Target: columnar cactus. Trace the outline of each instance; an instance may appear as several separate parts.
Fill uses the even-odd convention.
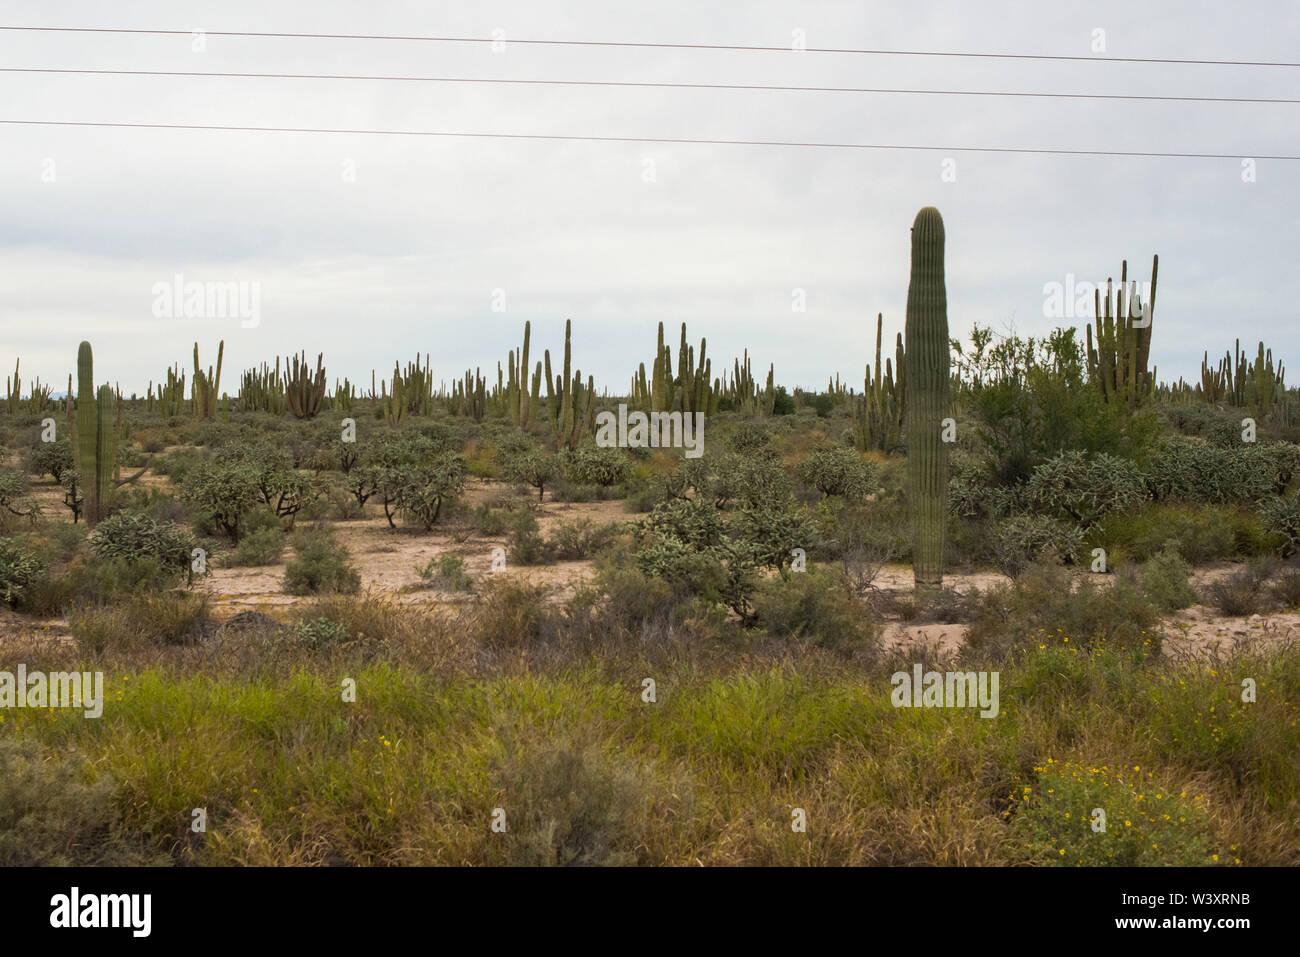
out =
[[[318,355],[317,366],[313,375],[306,361],[306,352],[301,357],[293,356],[292,368],[286,356],[285,392],[287,404],[291,412],[298,418],[310,418],[315,416],[320,409],[327,385],[326,373],[323,364],[323,353]]]
[[[212,419],[216,411],[224,349],[224,339],[219,344],[218,357],[215,374],[210,366],[205,374],[200,367],[198,345],[196,341],[193,351],[194,372],[192,384],[192,394],[193,416],[198,419]]]
[[[119,435],[124,432],[121,400],[107,384],[100,387],[97,397],[94,386],[92,347],[83,340],[78,351],[78,388],[75,415],[76,436],[73,445],[75,467],[80,476],[84,499],[83,511],[87,524],[92,527],[107,514],[115,488],[135,480],[147,469],[147,465],[125,480],[118,477],[117,458]],[[110,408],[116,407],[116,419],[110,419]]]
[[[595,414],[594,378],[589,376],[584,386],[580,370],[571,373],[571,321],[566,320],[565,344],[563,372],[553,377],[549,350],[544,351],[544,359],[548,396],[548,413],[551,420],[552,430],[558,448],[576,449],[584,435],[593,431]]]
[[[931,206],[919,211],[912,227],[911,272],[906,311],[905,350],[908,391],[905,413],[905,435],[908,457],[908,486],[912,524],[914,578],[917,589],[938,588],[942,582],[948,487],[948,448],[942,437],[942,421],[949,413],[949,349],[944,262],[945,232],[939,211]]]
[[[898,335],[896,341],[896,362],[892,364],[887,357],[882,374],[881,355],[883,315],[878,313],[874,373],[870,364],[866,366],[864,378],[864,393],[854,404],[855,441],[859,449],[889,452],[897,448],[901,441],[905,400],[905,353],[902,335]]]
[[[1090,380],[1098,386],[1105,402],[1121,401],[1133,407],[1152,394],[1155,380],[1154,370],[1147,372],[1158,275],[1158,256],[1153,256],[1149,301],[1145,304],[1129,288],[1126,260],[1122,263],[1120,284],[1116,291],[1108,279],[1104,307],[1100,288],[1094,292],[1096,341],[1094,348],[1093,326],[1085,325]]]

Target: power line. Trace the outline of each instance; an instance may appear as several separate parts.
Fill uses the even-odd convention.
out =
[[[380,75],[175,71],[112,70],[2,67],[0,73],[130,76],[381,81],[491,84],[544,85],[627,88],[686,89],[863,94],[901,94],[953,96],[1013,97],[1150,101],[1291,104],[1300,103],[1297,98],[1266,98],[1074,93],[1064,92],[979,91],[923,89],[837,87],[616,81],[443,77]]]
[[[331,134],[440,137],[590,142],[647,143],[655,144],[761,146],[871,150],[1000,153],[1040,155],[1072,155],[1161,158],[1240,159],[1247,157],[1258,160],[1300,161],[1300,155],[1263,155],[1248,153],[1205,153],[992,147],[926,146],[917,145],[755,140],[706,139],[548,134],[490,133],[447,131],[352,129],[292,127],[256,127],[252,126],[0,119],[0,125],[188,130],[234,132],[314,133]]]
[[[197,31],[206,36],[250,38],[279,38],[463,43],[496,43],[493,38],[465,37],[303,33],[277,32],[165,30],[0,25],[0,30],[11,31],[175,36],[192,37]],[[1300,62],[1293,62],[1092,56],[1077,56],[835,48],[810,48],[798,52],[866,55],[944,57],[1085,62],[1239,66],[1300,67]],[[528,39],[513,39],[506,37],[499,42],[521,45],[548,45],[623,48],[712,50],[791,53],[794,48],[775,46]]]

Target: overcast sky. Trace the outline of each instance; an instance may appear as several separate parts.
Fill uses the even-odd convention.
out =
[[[759,372],[775,361],[778,382],[818,388],[837,371],[859,389],[881,311],[889,343],[902,327],[908,280],[909,228],[919,207],[937,205],[946,220],[949,333],[966,339],[973,322],[1035,335],[1087,319],[1044,317],[1044,284],[1118,276],[1121,259],[1146,280],[1153,252],[1161,258],[1151,357],[1162,377],[1198,377],[1201,354],[1263,339],[1286,361],[1300,352],[1293,279],[1300,261],[1300,162],[1259,160],[1254,183],[1243,182],[1241,157],[1300,153],[1300,104],[1199,103],[281,79],[0,74],[0,119],[300,127],[1225,153],[1230,160],[900,151],[0,125],[0,365],[63,386],[83,337],[95,346],[96,378],[140,391],[199,344],[205,366],[226,339],[223,391],[237,392],[239,370],[293,351],[324,352],[329,377],[363,380],[427,351],[440,379],[496,366],[532,319],[534,358],[562,349],[564,320],[573,319],[575,363],[612,391],[624,391],[636,362],[652,360],[656,323],[708,338],[715,373],[747,347]],[[354,74],[1300,98],[1300,68],[510,45],[509,38],[790,46],[797,29],[812,47],[1090,56],[1098,27],[1111,57],[1300,60],[1300,6],[1292,2],[935,2],[658,2],[479,0],[475,2],[72,2],[0,2],[0,25],[485,37],[504,30],[507,44],[210,37],[197,53],[189,36],[0,32],[0,66],[72,69]],[[155,318],[155,283],[185,281],[258,283],[259,323],[249,329],[234,318]],[[805,290],[806,312],[793,311],[793,290]],[[942,179],[946,159],[955,160],[955,182]]]

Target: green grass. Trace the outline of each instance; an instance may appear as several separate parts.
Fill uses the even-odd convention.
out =
[[[1294,864],[1299,860],[1300,738],[1300,658],[1293,649],[1202,665],[1045,642],[1002,668],[999,719],[982,719],[973,711],[892,708],[887,667],[864,671],[831,656],[764,660],[720,667],[682,657],[654,662],[614,658],[541,670],[506,668],[479,674],[381,660],[299,657],[278,667],[208,667],[181,659],[145,669],[107,666],[105,716],[88,721],[75,711],[7,711],[0,725],[0,744],[19,742],[84,762],[109,791],[122,846],[137,847],[140,862],[166,855],[202,864],[425,863],[855,864],[1190,863]],[[1098,776],[1076,781],[1074,770],[1104,767],[1132,782],[1109,791]],[[194,807],[207,808],[208,833],[193,841],[186,827]],[[1108,809],[1109,830],[1099,836],[1083,823],[1097,805]],[[1135,831],[1123,823],[1158,803],[1161,813]],[[1258,702],[1240,702],[1242,678],[1257,681]],[[488,829],[495,807],[506,810],[506,834]],[[807,834],[790,830],[792,809],[807,813]],[[657,702],[643,702],[641,680],[656,678]],[[342,701],[343,678],[356,682],[356,702]]]

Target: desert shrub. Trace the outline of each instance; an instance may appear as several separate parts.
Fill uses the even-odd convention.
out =
[[[740,422],[726,438],[726,449],[745,457],[767,457],[775,454],[772,444],[772,436],[769,430],[759,423]]]
[[[327,616],[320,616],[311,618],[303,618],[294,623],[287,636],[290,641],[310,651],[316,651],[346,642],[349,637],[348,629],[343,623]]]
[[[6,537],[0,539],[0,600],[11,605],[19,603],[25,596],[29,588],[42,577],[46,569],[46,563],[39,553],[28,545],[14,538]]]
[[[1281,496],[1272,496],[1259,504],[1259,513],[1264,528],[1279,539],[1281,552],[1284,557],[1292,555],[1300,544],[1300,496],[1285,497]]]
[[[351,564],[348,551],[327,532],[320,529],[298,532],[291,540],[297,554],[287,565],[283,588],[287,593],[296,595],[317,594],[329,592],[348,594],[355,593],[360,587],[360,576]]]
[[[853,448],[842,446],[824,446],[814,450],[798,467],[798,473],[802,481],[821,492],[825,496],[839,496],[852,500],[860,500],[875,491],[879,484],[880,472],[875,464],[865,459]]]
[[[539,501],[543,498],[545,487],[560,475],[559,461],[554,455],[535,449],[532,449],[505,457],[503,464],[503,473],[509,481],[537,488]]]
[[[140,838],[122,830],[114,781],[105,774],[95,774],[87,762],[76,756],[63,756],[59,750],[44,748],[35,741],[0,739],[0,867],[60,867],[95,865],[118,866],[162,863],[158,854],[150,855]]]
[[[747,625],[754,623],[752,601],[757,585],[757,564],[752,550],[743,542],[727,539],[703,551],[697,549],[670,535],[642,547],[635,556],[638,569],[643,573],[666,582],[680,601],[688,597],[698,597],[709,603],[721,603],[731,610]]]
[[[802,549],[806,552],[818,544],[816,525],[803,507],[789,505],[761,505],[742,509],[736,516],[732,528],[736,539],[747,547],[754,561],[760,566],[769,567],[783,574],[793,561],[795,549]]]
[[[1019,511],[1024,505],[1024,485],[1006,487],[999,485],[992,469],[985,459],[968,453],[952,455],[948,488],[948,506],[951,514],[962,517],[998,518]]]
[[[630,566],[624,561],[607,558],[597,562],[596,586],[604,597],[606,614],[616,623],[628,629],[639,629],[652,622],[666,622],[672,620],[681,603],[680,596],[669,581],[644,572],[638,567]]]
[[[1224,615],[1238,617],[1249,615],[1260,611],[1262,596],[1262,587],[1269,573],[1258,565],[1247,565],[1209,583],[1204,590],[1210,604]]]
[[[641,526],[661,538],[673,538],[690,547],[701,550],[717,546],[726,538],[727,525],[725,518],[712,506],[698,499],[670,499],[657,504]]]
[[[234,550],[228,561],[231,566],[242,566],[259,567],[277,563],[284,548],[284,536],[279,527],[265,527],[246,533]]]
[[[195,536],[184,526],[169,522],[160,522],[145,512],[119,512],[106,518],[97,525],[89,540],[92,551],[100,559],[124,559],[130,561],[153,559],[164,569],[191,577],[192,550],[198,545]]]
[[[64,472],[74,467],[73,453],[70,441],[65,439],[53,442],[39,442],[30,454],[29,468],[32,473],[38,475],[49,474],[56,483],[61,483]]]
[[[16,470],[10,469],[0,469],[0,525],[14,517],[33,518],[38,512],[37,506],[29,498],[30,491],[26,477]]]
[[[1233,506],[1189,505],[1162,503],[1152,503],[1128,513],[1108,515],[1089,535],[1090,542],[1111,550],[1122,547],[1136,560],[1145,561],[1168,548],[1175,548],[1183,558],[1194,565],[1230,557],[1239,552],[1239,545],[1249,547],[1247,541],[1251,536],[1246,524],[1255,522],[1253,517]]]
[[[1300,568],[1292,565],[1282,570],[1271,586],[1271,594],[1274,600],[1283,608],[1289,610],[1300,608]]]
[[[1175,549],[1170,548],[1151,558],[1143,567],[1140,574],[1142,589],[1157,606],[1167,611],[1182,609],[1198,601],[1198,595],[1190,583],[1192,568]]]
[[[1033,648],[1048,641],[1086,648],[1102,645],[1159,653],[1160,640],[1152,631],[1159,618],[1159,610],[1134,582],[1120,575],[1111,585],[1097,585],[1087,578],[1074,582],[1068,570],[1052,564],[1037,564],[1025,570],[1015,581],[997,586],[970,597],[971,621],[966,644],[974,652],[1000,658],[1019,648]]]
[[[872,589],[875,578],[886,564],[908,553],[908,532],[900,518],[875,506],[858,506],[832,507],[839,503],[825,502],[817,508],[817,518],[821,525],[820,536],[829,555],[839,561],[842,577],[856,596],[865,597]]]
[[[112,648],[156,645],[179,645],[193,643],[202,637],[210,612],[208,598],[204,593],[170,591],[158,593],[139,592],[113,604],[86,605],[76,608],[68,614],[69,631],[83,651],[95,655]]]
[[[1178,501],[1194,503],[1235,503],[1252,504],[1272,494],[1278,480],[1278,475],[1260,467],[1263,460],[1240,444],[1227,448],[1219,448],[1194,439],[1168,436],[1158,444],[1146,467],[1148,489],[1157,501]]]
[[[626,455],[619,448],[584,445],[570,454],[565,465],[565,474],[573,482],[585,485],[594,485],[606,488],[623,483],[627,479],[630,469]]]
[[[995,568],[1013,578],[1033,563],[1046,561],[1056,561],[1069,564],[1076,561],[1083,544],[1084,533],[1076,527],[1048,516],[1021,514],[1000,521],[993,530],[992,541]]]
[[[618,524],[611,523],[597,525],[589,518],[579,518],[572,522],[560,522],[552,531],[549,542],[556,558],[563,560],[579,560],[587,558],[607,545],[619,532]]]
[[[494,508],[488,503],[484,502],[475,507],[471,514],[471,521],[474,528],[480,535],[491,537],[498,536],[505,532],[508,524],[507,514],[502,510]]]
[[[1062,866],[1204,866],[1212,863],[1214,850],[1212,824],[1204,808],[1186,796],[1188,791],[1156,782],[1150,774],[1124,768],[1115,769],[1095,763],[1066,760],[1035,767],[1036,777],[1019,795],[1013,825],[1035,864]],[[1093,830],[1093,808],[1102,808],[1106,815],[1106,828]]]
[[[459,455],[445,455],[400,472],[393,499],[398,511],[417,520],[426,530],[431,529],[437,522],[444,506],[455,501],[463,488],[465,479],[465,462]]]
[[[868,608],[853,598],[843,581],[819,569],[811,569],[806,572],[791,575],[788,579],[777,578],[764,582],[756,591],[753,601],[756,621],[770,636],[808,642],[821,647],[862,647],[873,639],[873,628]]]
[[[498,578],[492,580],[482,589],[474,610],[476,635],[484,646],[492,649],[529,648],[552,636],[554,623],[546,604],[547,588],[527,582]]]
[[[1129,510],[1144,500],[1147,494],[1144,475],[1132,462],[1103,453],[1088,455],[1076,450],[1061,453],[1034,469],[1026,485],[1025,493],[1028,505],[1033,510],[1065,519],[1084,529],[1092,527],[1108,513]]]
[[[521,565],[534,565],[551,563],[555,557],[553,548],[541,535],[536,517],[530,509],[525,508],[518,511],[512,515],[508,522],[510,531],[508,545],[508,554],[511,562]]]
[[[258,471],[246,462],[214,459],[200,464],[187,474],[181,487],[181,499],[196,515],[200,522],[208,525],[217,533],[227,537],[236,545],[243,531],[241,519],[261,498]]]
[[[473,587],[473,579],[468,573],[463,559],[455,555],[446,554],[432,557],[423,567],[417,569],[418,576],[430,585],[452,591],[470,592]]]
[[[518,809],[510,827],[515,838],[504,846],[505,864],[520,866],[627,866],[645,862],[655,790],[653,773],[624,758],[606,754],[596,743],[581,742],[566,734],[558,740],[529,730],[530,741],[520,743],[512,733],[502,733],[503,754],[493,762],[492,780]]]

